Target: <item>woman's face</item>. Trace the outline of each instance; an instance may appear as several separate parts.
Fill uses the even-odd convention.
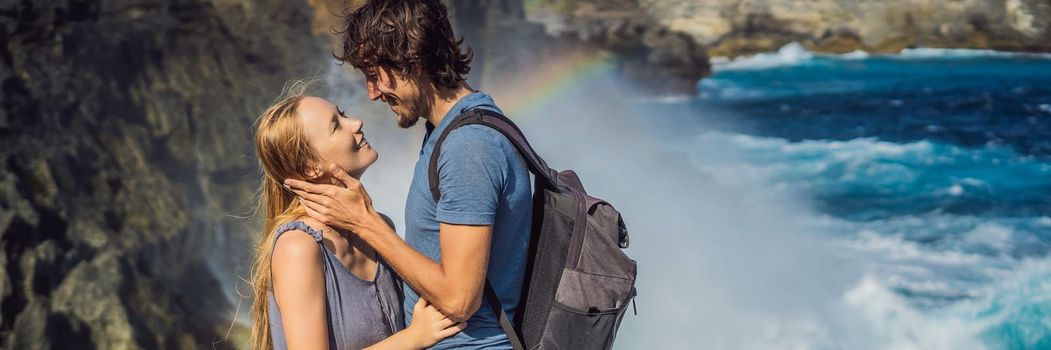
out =
[[[320,157],[322,164],[317,165],[320,170],[325,171],[330,163],[335,163],[350,175],[356,177],[360,177],[368,167],[377,160],[378,154],[371,146],[366,139],[363,130],[363,121],[348,117],[334,105],[325,99],[316,97],[304,97],[299,103],[298,111],[306,138],[311,146]]]

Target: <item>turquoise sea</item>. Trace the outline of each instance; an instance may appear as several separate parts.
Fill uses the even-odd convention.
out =
[[[554,165],[575,166],[593,192],[610,198],[626,214],[634,246],[627,252],[640,261],[638,315],[627,314],[617,348],[792,349],[1051,349],[1051,115],[1051,56],[968,50],[912,49],[896,55],[818,55],[792,44],[775,53],[716,63],[714,74],[699,83],[697,97],[630,98],[610,99],[609,87],[621,84],[613,78],[599,78],[589,87],[565,94],[558,105],[540,109],[522,123]]]

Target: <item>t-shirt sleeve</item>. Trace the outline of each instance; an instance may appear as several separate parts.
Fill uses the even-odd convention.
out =
[[[441,195],[437,205],[437,220],[444,223],[467,225],[493,225],[499,204],[499,196],[503,189],[507,175],[507,161],[500,141],[507,142],[503,137],[487,127],[479,125],[469,125],[452,131],[443,143],[439,157],[439,188]]]
[[[397,231],[396,225],[395,224],[393,220],[387,215],[383,213],[378,213],[378,214],[392,230]]]

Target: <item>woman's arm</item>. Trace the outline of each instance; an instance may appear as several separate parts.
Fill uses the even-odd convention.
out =
[[[294,230],[279,237],[272,256],[273,287],[277,304],[281,311],[281,319],[288,349],[328,349],[328,327],[326,315],[324,279],[320,248],[311,236],[302,231]],[[466,323],[456,323],[421,297],[414,307],[413,320],[407,328],[368,348],[372,350],[383,349],[425,349],[445,338],[458,333],[466,327]]]
[[[405,329],[400,331],[378,343],[365,349],[370,350],[384,350],[425,349],[430,347],[447,337],[454,335],[466,328],[466,322],[457,323],[439,311],[433,306],[428,304],[425,299],[420,298],[414,307],[412,323]]]
[[[281,311],[281,317],[287,348],[291,350],[298,349],[328,349],[329,331],[327,323],[323,266],[321,260],[321,251],[318,245],[310,235],[300,230],[293,230],[282,235],[275,245],[272,257],[271,269],[273,278],[273,289],[278,306]]]

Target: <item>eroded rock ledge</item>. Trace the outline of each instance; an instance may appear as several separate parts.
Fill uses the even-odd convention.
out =
[[[695,81],[709,72],[708,57],[733,57],[773,51],[797,41],[809,50],[828,53],[843,53],[858,50],[874,53],[893,53],[911,47],[967,48],[1035,52],[1051,52],[1051,3],[1044,0],[821,0],[809,1],[775,0],[537,0],[524,7],[524,16],[531,23],[542,24],[548,36],[574,39],[615,53],[625,75],[645,86],[653,86],[657,93],[669,89],[692,93]],[[489,21],[515,21],[513,16],[502,19],[492,16]],[[524,3],[507,0],[520,6]]]
[[[251,140],[253,119],[277,94],[286,80],[305,77],[325,61],[323,42],[310,31],[311,11],[304,3],[279,0],[114,0],[0,1],[0,237],[0,314],[0,347],[10,349],[89,348],[120,349],[207,348],[225,337],[232,315],[232,287],[238,275],[248,277],[246,255],[251,253],[250,222],[236,217],[250,214],[258,175]]]

